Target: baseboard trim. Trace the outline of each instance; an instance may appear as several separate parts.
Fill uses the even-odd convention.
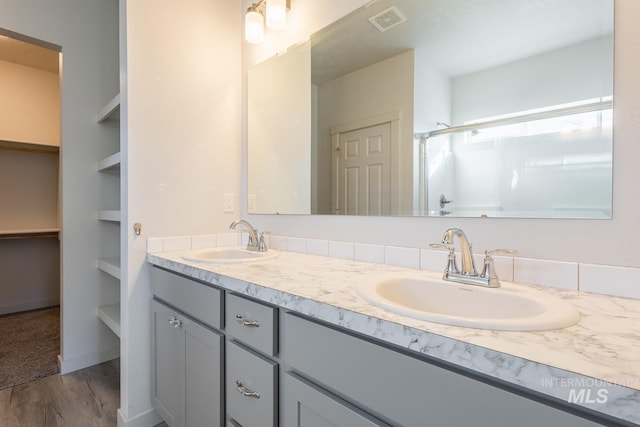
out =
[[[153,408],[128,420],[121,410],[122,409],[117,409],[117,427],[149,427],[156,426],[163,421],[161,418]]]
[[[60,372],[62,375],[82,369],[109,361],[120,357],[120,350],[119,346],[116,346],[101,352],[88,354],[70,359],[63,359],[61,355],[58,355],[58,363],[60,368]]]
[[[27,303],[14,304],[2,306],[0,308],[0,315],[9,314],[20,312],[56,306],[60,305],[60,301],[58,297],[54,299],[48,299],[26,302]]]

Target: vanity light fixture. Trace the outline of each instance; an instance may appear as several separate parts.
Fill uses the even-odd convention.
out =
[[[276,31],[286,28],[286,16],[287,12],[290,8],[290,0],[261,0],[252,4],[247,10],[245,17],[245,38],[247,42],[254,44],[261,44],[264,40],[264,14],[261,8],[264,4],[266,11],[266,23],[269,28]]]

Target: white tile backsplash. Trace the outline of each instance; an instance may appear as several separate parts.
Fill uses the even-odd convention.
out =
[[[191,248],[194,249],[212,248],[217,246],[217,236],[214,234],[210,234],[208,235],[199,235],[191,237]]]
[[[417,248],[410,248],[390,246],[385,246],[385,264],[405,267],[419,269],[420,265],[420,250]]]
[[[385,247],[382,245],[366,244],[354,243],[354,259],[358,261],[371,262],[373,263],[384,264]]]
[[[589,292],[640,299],[640,269],[636,268],[596,265],[590,264],[580,264],[579,269],[579,290]]]
[[[310,254],[324,256],[329,256],[329,242],[326,240],[311,239],[307,239],[306,244],[306,252]]]
[[[523,283],[536,284],[554,287],[574,290],[578,290],[578,263],[522,258],[514,258],[514,281]]]
[[[164,239],[162,238],[148,238],[147,241],[147,252],[150,253],[156,253],[163,252],[164,250]]]
[[[356,245],[352,242],[329,241],[329,256],[331,257],[352,260],[354,259],[355,246]]]
[[[270,244],[269,248],[276,250],[288,251],[288,238],[280,236],[276,236],[272,235],[270,237]]]
[[[493,255],[495,270],[499,279],[506,281],[514,281],[514,258],[506,256],[497,256]],[[483,259],[482,262],[478,268],[482,268],[484,263]]]
[[[237,246],[241,244],[241,233],[234,232],[236,233],[228,233],[220,234],[216,235],[216,241],[214,246],[222,247],[227,246]],[[247,238],[248,240],[248,233]],[[246,241],[245,244],[246,246]]]
[[[495,269],[501,281],[517,282],[640,299],[640,268],[621,267],[502,256],[493,256]],[[335,241],[278,236],[269,236],[269,248],[331,257],[435,271],[443,271],[447,262],[447,251]],[[151,238],[147,239],[147,253],[154,253],[196,249],[217,246],[229,246],[246,245],[249,234],[236,232],[185,237]],[[478,273],[482,270],[484,262],[484,254],[474,254],[474,260]],[[460,262],[460,254],[456,253],[456,259]]]
[[[164,238],[164,251],[169,251],[191,250],[191,237],[184,236],[186,237],[174,237]]]
[[[447,265],[448,259],[448,251],[428,249],[420,249],[420,269],[424,270],[439,271],[444,271]]]
[[[306,246],[307,240],[303,238],[299,238],[289,237],[287,241],[288,251],[302,253],[306,253]]]

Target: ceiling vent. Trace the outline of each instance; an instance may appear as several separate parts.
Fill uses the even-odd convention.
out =
[[[396,26],[406,21],[406,17],[394,6],[393,6],[369,18],[369,20],[373,26],[377,28],[381,32],[387,31],[391,28]]]

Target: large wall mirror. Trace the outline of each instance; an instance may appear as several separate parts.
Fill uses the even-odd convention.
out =
[[[248,80],[248,213],[273,214],[327,214],[350,215],[562,218],[611,218],[612,198],[613,0],[381,0],[369,3],[312,36],[310,40],[249,69]]]

